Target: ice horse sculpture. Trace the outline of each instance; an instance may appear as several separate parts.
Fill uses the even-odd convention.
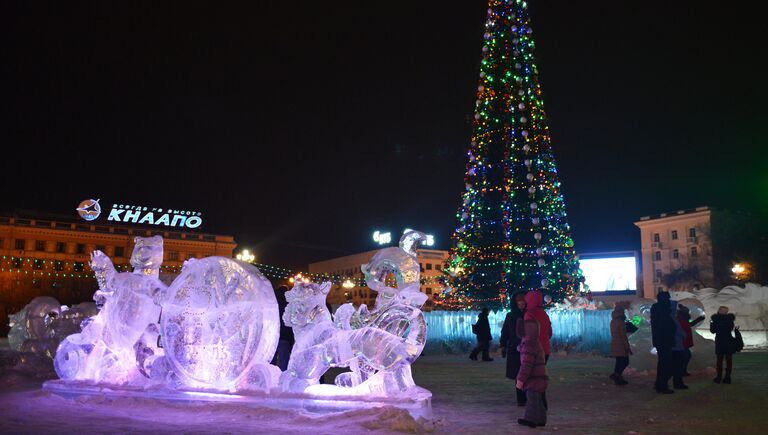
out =
[[[423,233],[409,231],[402,237],[399,248],[387,248],[378,252],[369,263],[362,266],[368,286],[378,293],[374,309],[370,312],[365,304],[356,310],[351,303],[338,308],[333,322],[325,304],[325,298],[330,288],[330,283],[319,284],[298,282],[286,295],[288,303],[284,316],[285,325],[293,327],[296,341],[288,368],[281,376],[280,387],[286,391],[325,396],[408,397],[432,397],[428,391],[415,385],[410,366],[420,355],[426,342],[426,325],[421,308],[427,297],[419,291],[420,268],[414,249],[419,240],[426,238]],[[338,375],[334,385],[320,385],[317,380],[332,366],[349,367],[351,371]],[[387,279],[394,280],[394,287],[387,284]]]

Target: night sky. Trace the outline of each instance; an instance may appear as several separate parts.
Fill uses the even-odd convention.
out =
[[[202,211],[204,232],[233,234],[242,247],[256,248],[259,261],[302,268],[307,262],[376,248],[369,235],[377,228],[398,233],[407,226],[435,234],[439,247],[447,248],[460,199],[479,68],[486,3],[482,1],[410,1],[374,2],[243,2],[239,5],[151,2],[3,2],[0,10],[0,134],[2,157],[0,210],[24,209],[73,214],[79,200],[90,199]],[[764,17],[751,2],[657,2],[530,0],[531,13],[545,103],[577,252],[639,249],[639,232],[632,223],[643,215],[707,205],[768,214],[768,128]]]

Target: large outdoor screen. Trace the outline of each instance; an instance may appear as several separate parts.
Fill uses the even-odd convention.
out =
[[[629,291],[637,290],[636,277],[636,264],[634,256],[623,256],[619,257],[599,258],[583,258],[579,260],[580,267],[585,278],[585,282],[589,287],[592,292]]]

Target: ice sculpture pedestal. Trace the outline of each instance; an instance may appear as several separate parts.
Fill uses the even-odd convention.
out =
[[[290,410],[302,410],[310,413],[323,414],[384,407],[404,409],[415,419],[432,419],[431,392],[416,385],[399,397],[326,396],[302,394],[291,394],[277,391],[267,392],[243,392],[233,393],[198,390],[148,389],[137,387],[122,387],[101,385],[80,381],[51,380],[44,383],[41,389],[68,399],[87,396],[110,398],[124,397],[149,399],[175,403],[227,403],[256,408],[268,408]]]

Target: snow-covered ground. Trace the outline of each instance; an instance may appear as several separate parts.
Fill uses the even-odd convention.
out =
[[[435,420],[430,422],[416,422],[404,411],[381,409],[315,416],[303,413],[220,404],[203,404],[191,405],[165,403],[154,400],[84,398],[69,400],[41,391],[40,386],[46,375],[21,372],[8,368],[11,359],[6,348],[0,355],[0,433],[274,433],[339,434],[417,432],[476,434],[487,433],[525,433],[534,430],[517,426],[516,421],[522,414],[522,409],[515,406],[512,382],[504,378],[504,360],[497,356],[494,362],[473,362],[464,356],[428,355],[421,357],[414,366],[414,376],[418,384],[432,391]],[[629,386],[616,387],[607,379],[613,360],[607,358],[587,356],[554,356],[549,365],[551,383],[547,394],[550,406],[548,427],[535,430],[542,433],[709,433],[732,434],[765,433],[768,421],[768,353],[741,353],[735,356],[734,384],[718,386],[711,381],[712,375],[706,369],[686,379],[692,389],[671,395],[658,395],[651,389],[652,379],[650,374],[629,373]]]

